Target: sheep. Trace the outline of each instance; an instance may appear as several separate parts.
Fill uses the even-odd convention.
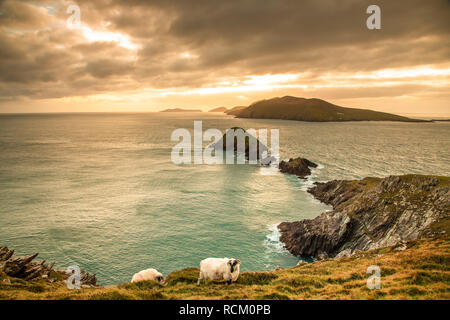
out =
[[[133,275],[132,280],[131,278],[131,283],[135,283],[137,282],[149,280],[159,282],[157,283],[162,283],[164,279],[163,275],[156,270],[156,269],[151,268],[149,269],[143,270]]]
[[[240,260],[232,258],[208,258],[200,261],[200,270],[199,277],[197,283],[198,287],[200,285],[200,281],[203,279],[205,280],[205,284],[208,284],[208,279],[215,280],[225,280],[229,284],[236,281],[239,276],[239,270]]]

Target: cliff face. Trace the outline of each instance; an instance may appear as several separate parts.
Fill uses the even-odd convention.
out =
[[[337,256],[350,255],[358,250],[367,250],[396,245],[401,242],[415,240],[421,237],[448,234],[450,230],[450,178],[442,177],[411,175],[393,176],[383,179],[371,178],[355,181],[336,180],[324,183],[318,183],[307,191],[326,204],[332,205],[333,210],[322,214],[314,219],[294,222],[283,222],[278,226],[282,234],[280,240],[285,243],[286,248],[294,255],[312,256],[320,259]]]

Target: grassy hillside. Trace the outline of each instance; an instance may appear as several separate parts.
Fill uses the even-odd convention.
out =
[[[418,122],[423,121],[407,118],[402,116],[386,113],[363,109],[347,108],[341,107],[319,99],[309,99],[286,96],[281,98],[275,98],[254,103],[237,114],[237,117],[242,118],[282,119],[288,120],[311,121],[323,122],[330,121],[391,121]]]
[[[436,239],[427,239],[410,242],[407,249],[401,251],[396,247],[392,247],[359,253],[349,258],[323,260],[309,264],[303,264],[292,268],[269,272],[243,272],[236,283],[228,286],[222,282],[216,282],[196,287],[198,268],[190,268],[173,272],[167,278],[167,287],[151,282],[143,282],[135,284],[125,284],[114,287],[68,290],[62,282],[50,283],[44,279],[30,282],[5,276],[0,274],[0,299],[446,299],[450,299],[450,237]],[[381,289],[369,290],[365,284],[369,275],[365,272],[370,265],[378,265],[381,269]]]

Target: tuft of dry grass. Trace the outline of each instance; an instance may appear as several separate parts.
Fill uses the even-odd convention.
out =
[[[269,272],[243,272],[235,284],[228,285],[221,281],[211,282],[207,285],[197,286],[198,268],[191,268],[175,271],[168,275],[166,286],[148,281],[133,284],[129,283],[111,287],[74,290],[68,290],[62,282],[50,283],[46,280],[26,281],[9,277],[0,273],[0,299],[91,299],[110,300],[133,299],[264,299],[412,299],[450,299],[450,237],[435,239],[424,239],[409,243],[407,250],[399,251],[394,247],[362,252],[349,258],[324,260],[309,264],[303,264],[292,268]],[[381,269],[381,289],[368,290],[366,283],[369,276],[366,272],[369,265],[378,265]]]

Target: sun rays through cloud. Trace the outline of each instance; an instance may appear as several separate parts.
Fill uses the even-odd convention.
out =
[[[381,1],[382,10],[391,14],[383,16],[383,27],[378,31],[368,30],[364,23],[368,1],[363,1],[357,6],[350,0],[340,2],[338,11],[315,2],[296,2],[282,3],[272,0],[262,5],[258,0],[242,2],[235,6],[203,0],[192,3],[181,1],[174,3],[151,1],[131,6],[117,0],[81,1],[18,1],[7,0],[0,3],[0,60],[0,112],[44,110],[51,104],[53,111],[61,103],[61,111],[79,110],[88,111],[105,110],[93,101],[121,105],[122,111],[135,110],[155,111],[165,106],[211,108],[217,105],[235,106],[278,95],[292,95],[323,98],[352,105],[367,104],[367,108],[386,109],[385,102],[396,99],[388,111],[404,113],[407,107],[413,112],[448,112],[450,77],[449,5],[440,1],[411,0],[408,4],[411,9],[406,16],[401,2]],[[67,21],[77,11],[67,9],[75,4],[79,9],[79,23],[72,29]],[[88,107],[70,103],[70,97],[90,102]],[[267,23],[268,18],[283,23]]]

